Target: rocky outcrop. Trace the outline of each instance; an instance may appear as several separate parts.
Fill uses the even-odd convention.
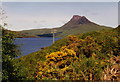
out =
[[[66,24],[61,27],[62,28],[66,29],[70,28],[74,28],[76,26],[84,24],[96,24],[88,20],[85,16],[73,15],[73,16],[70,20],[70,21],[66,23]]]

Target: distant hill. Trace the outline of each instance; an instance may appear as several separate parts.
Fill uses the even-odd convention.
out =
[[[83,33],[87,32],[100,30],[105,29],[110,29],[110,27],[102,26],[90,21],[91,20],[89,20],[84,16],[75,15],[69,20],[71,21],[69,21],[65,24],[62,26],[58,28],[53,28],[53,29],[57,30],[56,33],[56,37],[62,37],[66,36],[70,34],[74,34]],[[46,29],[48,28],[44,29],[39,29],[27,30],[19,31],[24,34],[28,34],[36,36],[41,36],[41,35],[45,37],[47,36],[45,35],[51,36],[51,33],[52,29]]]
[[[16,33],[16,37],[19,38],[38,38],[39,36],[29,34],[25,34],[20,32],[17,32],[13,31]]]
[[[11,32],[15,34],[15,37],[20,38],[37,38],[39,36],[34,35],[26,34],[19,32],[9,30],[5,29],[6,31]],[[1,36],[1,32],[2,32],[1,30],[0,34]],[[3,27],[2,30],[4,29]]]

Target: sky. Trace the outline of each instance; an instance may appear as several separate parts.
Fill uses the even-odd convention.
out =
[[[119,2],[119,0],[0,0],[4,2],[9,2],[7,1],[12,2],[29,2],[27,1],[32,2]]]
[[[118,25],[120,25],[120,1],[118,4]]]
[[[5,15],[9,18],[6,18],[5,20],[8,24],[9,25],[5,28],[12,30],[17,31],[23,30],[34,29],[48,28],[59,27],[63,25],[69,21],[72,17],[74,15],[86,16],[89,20],[98,24],[101,25],[113,27],[117,27],[118,25],[118,3],[116,2],[6,2],[9,0],[2,2],[2,6],[5,11]]]

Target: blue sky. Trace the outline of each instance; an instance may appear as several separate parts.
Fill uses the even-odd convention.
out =
[[[109,26],[113,27],[117,27],[118,23],[118,3],[116,2],[3,2],[2,5],[3,9],[5,10],[6,14],[8,17],[6,20],[8,23],[9,24],[7,28],[6,26],[7,29],[19,31],[20,30],[35,29],[48,28],[59,27],[61,26],[70,20],[74,14],[75,15],[85,16],[91,21],[101,25]]]

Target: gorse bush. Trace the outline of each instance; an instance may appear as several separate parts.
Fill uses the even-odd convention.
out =
[[[49,55],[46,56],[46,60],[43,64],[39,62],[38,61],[39,66],[38,69],[39,69],[36,76],[37,79],[62,79],[66,78],[63,76],[66,71],[66,70],[70,69],[70,65],[72,61],[73,63],[77,58],[75,51],[71,49],[67,49],[64,45],[64,47],[62,47],[60,51],[54,52]]]
[[[61,47],[60,51],[54,52],[48,55],[46,55],[46,61],[42,63],[41,61],[39,62],[38,63],[36,74],[35,78],[38,80],[42,79],[53,80],[101,80],[102,72],[106,67],[111,65],[111,63],[107,61],[110,57],[111,56],[115,54],[113,53],[109,53],[114,51],[111,50],[113,43],[115,43],[116,42],[111,43],[111,45],[105,48],[109,48],[108,49],[108,50],[106,49],[106,53],[103,53],[104,50],[103,49],[106,44],[97,42],[98,41],[94,38],[90,36],[87,36],[83,39],[76,37],[78,36],[69,35],[68,38],[68,45]],[[106,39],[107,41],[110,39]],[[110,52],[108,51],[110,50]]]
[[[17,61],[16,63],[18,66],[22,66],[19,69],[17,73],[21,78],[21,79],[30,80],[35,80],[35,79],[39,81],[40,80],[117,80],[119,79],[117,73],[118,75],[119,69],[118,71],[119,65],[119,58],[118,58],[120,54],[120,36],[118,30],[119,29],[107,29],[109,30],[104,30],[91,32],[85,33],[84,34],[70,35],[64,38],[57,41],[53,44],[52,45],[41,50],[15,60]],[[114,69],[113,71],[113,67],[115,67]],[[111,61],[112,58],[112,63]],[[111,72],[112,70],[112,74]]]

